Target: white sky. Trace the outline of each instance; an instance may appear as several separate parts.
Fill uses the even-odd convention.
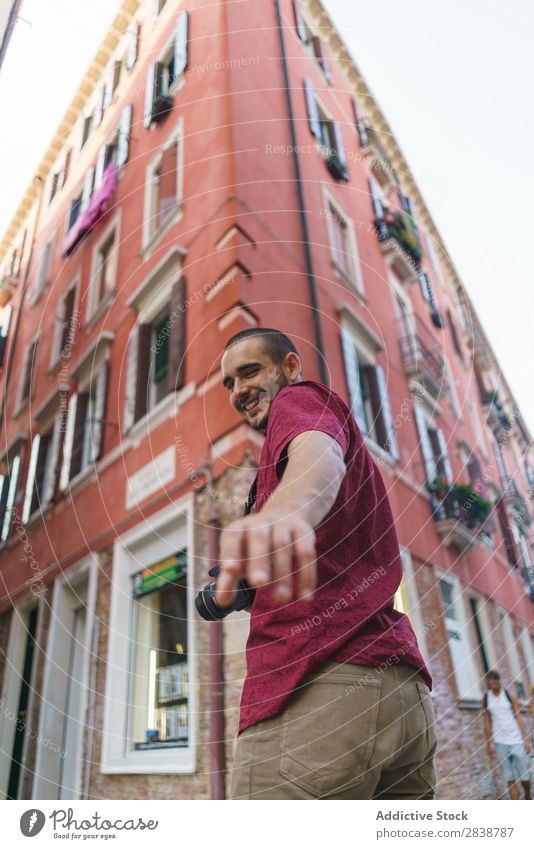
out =
[[[391,125],[454,262],[473,301],[530,428],[534,431],[534,297],[531,262],[533,235],[534,170],[531,161],[534,149],[534,123],[532,103],[534,24],[534,5],[528,0],[414,0],[323,0]],[[0,73],[0,114],[13,117],[0,137],[0,183],[2,190],[0,233],[5,230],[102,37],[119,6],[119,0],[26,0]],[[264,0],[267,13],[273,9],[269,0]]]

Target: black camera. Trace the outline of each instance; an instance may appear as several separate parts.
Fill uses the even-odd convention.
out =
[[[255,596],[256,590],[248,586],[244,580],[240,580],[237,587],[236,596],[232,604],[226,607],[222,607],[215,602],[216,582],[211,583],[204,587],[198,594],[195,600],[196,609],[201,617],[207,621],[215,621],[222,620],[231,613],[240,611],[251,606]],[[215,565],[209,570],[208,574],[212,577],[216,578],[220,572],[220,565]]]

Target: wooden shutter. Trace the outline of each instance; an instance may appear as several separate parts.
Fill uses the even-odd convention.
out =
[[[119,126],[117,148],[117,158],[116,162],[117,168],[121,167],[128,159],[132,117],[132,105],[128,104],[122,111],[121,114]]]
[[[90,201],[91,196],[93,189],[95,169],[94,166],[90,166],[87,171],[84,178],[81,200],[81,211],[86,209]]]
[[[313,85],[309,80],[305,78],[304,83],[305,92],[308,116],[310,129],[312,133],[318,140],[322,141],[321,129],[319,113],[317,102]]]
[[[170,312],[170,327],[169,366],[168,377],[169,383],[168,387],[169,391],[175,391],[183,387],[185,380],[186,325],[185,315],[186,289],[186,278],[182,276],[174,283],[171,295]]]
[[[150,388],[151,356],[151,349],[152,328],[151,324],[139,324],[139,335],[137,353],[136,376],[135,404],[134,409],[134,422],[146,414],[148,407],[148,395]]]
[[[325,77],[328,83],[332,84],[332,75],[330,62],[326,46],[320,36],[314,36],[313,39],[314,52],[323,71]]]
[[[128,343],[125,383],[125,400],[123,416],[123,432],[125,433],[130,429],[134,422],[137,373],[137,356],[139,341],[139,326],[137,323],[131,331]]]
[[[358,103],[353,96],[351,99],[354,118],[356,127],[359,137],[360,145],[363,147],[367,145],[369,141],[364,121],[359,109]]]
[[[451,312],[449,308],[446,309],[447,318],[450,330],[454,348],[459,357],[463,360],[463,354],[459,338],[453,318]]]
[[[2,475],[0,478],[0,531],[1,531],[4,521],[7,504],[7,500],[9,487],[9,479],[8,475]]]
[[[69,340],[71,329],[71,324],[74,312],[74,307],[76,292],[75,286],[72,286],[68,292],[64,299],[63,322],[61,345],[61,351],[63,349]]]
[[[73,437],[69,473],[69,479],[72,479],[81,469],[81,465],[84,442],[87,408],[89,400],[89,392],[78,393],[75,420],[74,418]]]
[[[126,67],[129,71],[135,64],[138,56],[138,51],[140,28],[139,22],[135,20],[131,24],[129,30],[129,42],[126,63]]]
[[[34,490],[38,457],[41,437],[38,433],[33,437],[31,449],[27,475],[25,491],[21,518],[24,525],[30,517],[32,506],[32,502],[34,502]]]
[[[300,4],[300,0],[293,0],[294,13],[295,19],[295,24],[298,36],[302,42],[307,43],[307,34],[304,20]]]
[[[109,376],[109,363],[106,361],[102,366],[96,378],[96,386],[94,412],[95,421],[92,424],[93,447],[92,454],[94,460],[98,460],[103,455],[104,430],[105,426],[104,423],[106,416],[108,378]]]
[[[378,365],[367,367],[366,371],[375,419],[375,429],[378,444],[396,460],[400,459],[390,402],[385,374],[382,368]]]
[[[78,398],[78,394],[73,394],[69,401],[65,431],[63,443],[63,454],[59,485],[62,491],[66,490],[68,486],[70,475],[70,469],[73,445],[74,431]]]
[[[61,444],[61,415],[57,413],[54,420],[54,424],[50,441],[47,453],[47,460],[43,484],[43,494],[42,499],[44,504],[49,502],[54,498],[57,482],[57,477],[59,453]]]
[[[147,76],[145,94],[144,126],[148,128],[152,121],[153,108],[156,94],[156,87],[157,83],[156,72],[156,64],[149,65]]]
[[[176,31],[174,49],[174,73],[176,79],[183,74],[187,68],[188,64],[188,41],[189,15],[188,11],[184,11],[178,18],[176,25]]]
[[[421,452],[423,459],[427,480],[432,482],[436,475],[436,466],[434,452],[430,438],[427,423],[423,413],[418,404],[416,402],[413,408]]]
[[[346,375],[351,409],[352,413],[359,428],[365,436],[368,432],[368,427],[365,413],[359,369],[358,356],[351,335],[346,329],[342,329],[341,336]]]
[[[94,177],[94,187],[95,189],[99,188],[102,183],[105,166],[106,154],[106,144],[103,144],[100,148],[98,153]]]

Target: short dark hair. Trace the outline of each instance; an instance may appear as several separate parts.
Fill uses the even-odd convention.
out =
[[[500,674],[497,670],[493,669],[489,670],[486,674],[486,679],[491,679],[500,680]]]
[[[264,352],[268,354],[272,361],[277,365],[281,363],[288,353],[292,352],[298,355],[298,350],[288,336],[277,329],[262,327],[248,328],[235,334],[226,342],[224,351],[244,339],[251,337],[258,336],[262,337],[262,344]]]

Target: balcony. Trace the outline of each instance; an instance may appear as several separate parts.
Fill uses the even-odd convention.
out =
[[[386,190],[397,184],[396,175],[374,128],[368,126],[364,126],[365,134],[363,137],[365,143],[363,146],[363,154],[366,161],[375,178],[382,188]]]
[[[426,391],[437,399],[449,390],[449,386],[445,377],[445,369],[442,351],[436,340],[421,322],[417,318],[415,331],[401,337],[400,342],[401,354],[406,374],[423,386]],[[406,324],[402,321],[402,328],[406,330]]]
[[[403,282],[412,282],[418,279],[421,259],[423,255],[423,250],[418,235],[409,215],[402,211],[396,211],[384,206],[383,211],[383,217],[375,219],[375,227],[382,250],[389,264],[396,272]]]
[[[482,497],[474,488],[474,483],[462,484],[454,482],[450,484],[446,478],[438,478],[431,484],[427,484],[431,497],[432,510],[437,532],[444,546],[454,548],[461,554],[466,554],[475,546],[480,544],[482,528],[489,517],[493,506],[490,502]]]
[[[497,437],[503,436],[511,430],[513,422],[511,418],[506,412],[499,398],[497,390],[483,391],[481,393],[482,412],[488,425]]]
[[[501,476],[501,481],[502,499],[505,505],[510,508],[514,521],[519,525],[523,527],[529,527],[532,523],[532,517],[529,510],[529,506],[526,500],[521,494],[515,482],[511,476]]]

